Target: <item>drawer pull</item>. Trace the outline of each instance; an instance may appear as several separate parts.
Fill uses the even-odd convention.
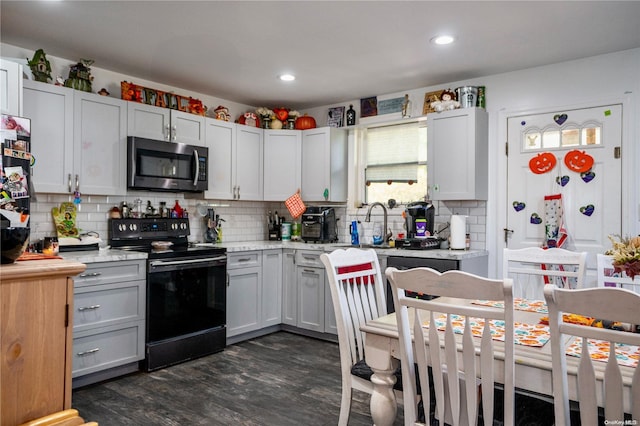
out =
[[[99,348],[94,348],[89,350],[76,353],[77,356],[86,356],[97,352],[101,349]]]
[[[252,260],[251,258],[242,258],[238,259],[238,262],[248,262]]]
[[[78,311],[83,312],[81,311],[93,310],[97,309],[101,307],[101,305],[97,304],[98,305],[93,305],[84,307],[80,307],[79,306]]]
[[[81,278],[90,277],[96,277],[102,275],[102,273],[98,272],[94,272],[92,273],[81,274],[79,277]]]

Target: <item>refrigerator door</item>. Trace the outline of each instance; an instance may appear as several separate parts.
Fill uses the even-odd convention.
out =
[[[0,139],[2,151],[0,158],[0,172],[2,186],[0,190],[0,209],[9,207],[19,212],[28,213],[31,199],[35,194],[32,185],[30,175],[30,169],[33,159],[30,151],[31,119],[3,114],[0,118]]]

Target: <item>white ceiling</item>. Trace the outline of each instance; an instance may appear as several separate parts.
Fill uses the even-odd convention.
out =
[[[72,60],[87,58],[96,60],[94,66],[196,92],[254,106],[285,106],[301,109],[332,104],[348,100],[424,87],[640,47],[640,1],[336,1],[13,1],[1,0],[0,40],[4,43],[34,50],[42,47],[47,54]],[[428,40],[439,33],[452,33],[459,40],[453,45],[446,47],[431,45]],[[285,84],[275,78],[285,71],[298,75],[296,82]]]

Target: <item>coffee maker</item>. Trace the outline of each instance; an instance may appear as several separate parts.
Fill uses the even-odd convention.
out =
[[[396,241],[397,248],[414,249],[420,249],[439,248],[441,241],[437,238],[433,237],[434,232],[435,210],[434,206],[429,201],[421,201],[408,204],[405,210],[405,225],[407,233],[406,239]]]

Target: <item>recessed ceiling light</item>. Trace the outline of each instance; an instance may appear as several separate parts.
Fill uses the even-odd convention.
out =
[[[448,35],[442,35],[434,37],[433,37],[430,41],[435,44],[440,45],[445,45],[453,43],[456,39],[452,36]]]
[[[295,80],[295,76],[291,74],[284,74],[279,76],[279,79],[283,81],[293,81]]]

